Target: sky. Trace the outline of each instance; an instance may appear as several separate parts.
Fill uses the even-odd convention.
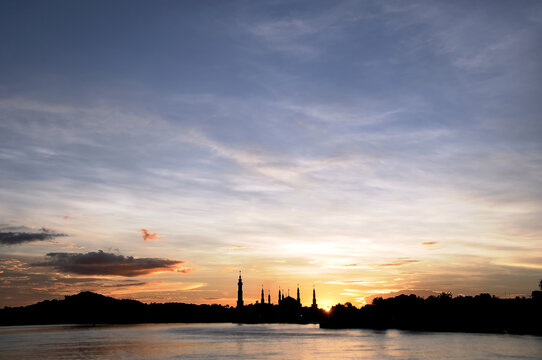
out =
[[[145,301],[236,304],[238,270],[243,272],[245,303],[258,301],[262,286],[275,303],[279,287],[293,295],[299,283],[302,303],[309,306],[314,285],[320,307],[348,301],[359,307],[377,296],[401,293],[471,295],[487,292],[502,297],[531,295],[542,275],[542,3],[536,1],[61,1],[0,1],[0,306],[19,306],[88,290],[115,297]]]

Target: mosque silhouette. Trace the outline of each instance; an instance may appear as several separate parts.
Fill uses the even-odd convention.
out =
[[[285,292],[280,290],[280,286],[278,292],[278,304],[276,304],[282,308],[291,309],[301,308],[300,290],[298,284],[297,289],[297,298],[291,297],[288,289],[288,295],[285,296]],[[243,292],[243,283],[241,275],[241,272],[239,272],[238,284],[238,290],[237,309],[241,309],[244,307]],[[261,294],[261,298],[259,304],[265,304],[272,305],[270,292],[268,289],[267,303],[265,300],[265,295],[264,290],[262,284]],[[311,308],[317,310],[318,306],[316,300],[316,293],[313,285],[313,296]]]

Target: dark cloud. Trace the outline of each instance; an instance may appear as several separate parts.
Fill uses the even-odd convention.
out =
[[[177,270],[176,265],[184,263],[184,261],[159,258],[137,258],[109,253],[99,250],[98,252],[78,253],[47,253],[48,261],[31,264],[34,266],[51,267],[61,272],[70,273],[81,275],[108,275],[132,277],[147,275],[157,272],[166,271],[173,271]]]
[[[51,229],[41,228],[38,232],[18,231],[0,231],[0,245],[14,245],[23,243],[27,242],[51,240],[57,237],[69,236],[67,234],[59,233]]]

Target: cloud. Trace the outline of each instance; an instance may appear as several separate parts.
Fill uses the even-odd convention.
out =
[[[63,242],[59,241],[51,240],[52,241],[47,241],[47,244],[54,245],[63,245],[62,248],[67,249],[83,249],[86,247],[84,246],[77,245],[73,243],[69,243],[67,244]]]
[[[185,273],[189,273],[193,271],[195,271],[195,269],[189,268],[182,268],[180,269],[176,269],[176,272]]]
[[[131,282],[133,283],[128,283],[112,284],[108,284],[102,285],[103,287],[110,288],[118,288],[127,287],[138,286],[142,286],[148,284],[148,282]]]
[[[84,246],[77,245],[73,243],[70,243],[63,247],[64,248],[69,249],[73,248],[78,249],[83,249],[86,247]]]
[[[239,250],[251,248],[250,246],[240,245],[233,245],[231,246],[227,246],[221,247],[221,249],[232,250]]]
[[[14,231],[0,232],[0,245],[14,245],[23,243],[27,242],[38,241],[51,240],[57,237],[69,236],[66,234],[58,233],[53,230],[42,227],[38,232]]]
[[[408,264],[421,262],[423,260],[407,259],[403,258],[399,258],[394,261],[395,262],[389,263],[379,264],[378,267],[396,267]]]
[[[51,267],[60,272],[71,273],[81,275],[107,275],[131,277],[149,275],[157,272],[172,271],[177,271],[176,265],[184,263],[185,261],[160,258],[135,258],[131,256],[118,255],[111,253],[106,253],[101,250],[97,252],[81,253],[47,253],[48,260],[43,262],[31,264],[34,266],[47,267]]]
[[[436,245],[440,243],[441,242],[435,241],[432,241],[428,242],[422,242],[421,245],[428,246]]]
[[[325,11],[314,13],[307,12],[303,14],[288,10],[288,15],[285,14],[279,18],[266,16],[262,18],[251,17],[251,21],[245,25],[246,31],[267,46],[270,50],[291,55],[303,60],[310,59],[320,54],[327,44],[335,43],[340,38],[344,36],[345,27],[362,17],[363,12],[358,4],[350,2],[341,2],[325,8]]]
[[[384,102],[379,99],[371,99],[365,98],[354,105],[348,105],[344,103],[339,104],[299,103],[293,103],[286,101],[278,104],[279,107],[311,120],[329,124],[338,124],[346,126],[373,125],[390,121],[402,114],[421,109],[422,104],[418,104],[419,100],[411,98],[408,106],[399,106],[395,103],[391,105],[389,102]]]
[[[22,271],[27,270],[30,268],[26,264],[21,261],[17,259],[1,259],[0,262],[0,268],[1,270],[14,271]]]
[[[377,281],[357,280],[334,280],[332,281],[326,281],[325,284],[342,285],[348,285],[353,284],[358,285],[369,286],[373,286],[387,283],[384,281]]]
[[[151,241],[159,240],[161,239],[155,231],[155,233],[151,233],[149,230],[145,229],[140,229],[144,241],[152,240]]]

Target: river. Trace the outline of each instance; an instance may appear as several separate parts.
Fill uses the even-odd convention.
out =
[[[516,335],[449,333],[435,333],[389,330],[385,331],[363,330],[335,330],[321,329],[316,325],[272,324],[242,325],[230,324],[146,324],[142,325],[113,325],[95,326],[59,325],[0,327],[0,358],[5,359],[241,359],[308,359],[312,360],[331,359],[542,359],[542,337]]]

